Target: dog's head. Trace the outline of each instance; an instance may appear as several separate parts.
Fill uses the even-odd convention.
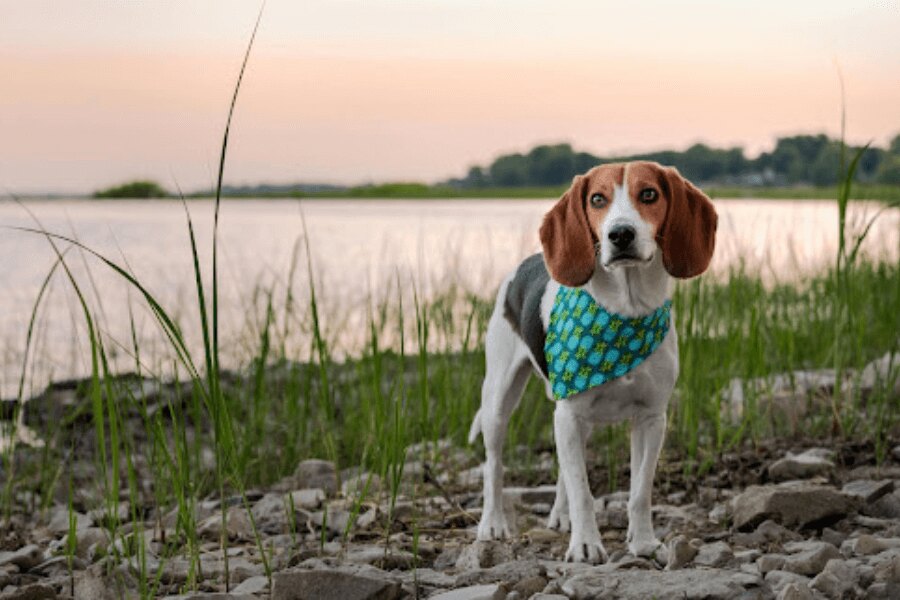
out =
[[[598,266],[606,270],[646,266],[660,251],[666,271],[673,277],[688,278],[701,274],[709,265],[714,250],[717,215],[708,197],[671,167],[665,167],[653,162],[637,161],[602,165],[574,178],[572,185],[544,218],[540,231],[546,265],[552,277],[562,284],[572,287],[586,284]]]

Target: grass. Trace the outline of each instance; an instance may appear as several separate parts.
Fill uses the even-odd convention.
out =
[[[371,494],[384,493],[389,507],[383,525],[387,537],[408,460],[433,460],[439,439],[461,445],[479,402],[484,366],[484,332],[494,299],[470,294],[449,282],[443,293],[424,298],[414,281],[401,280],[367,304],[367,339],[360,347],[340,347],[327,338],[306,235],[301,240],[306,259],[306,298],[295,293],[295,282],[302,277],[295,261],[282,286],[253,290],[247,303],[249,329],[257,333],[251,358],[232,372],[225,372],[220,360],[217,250],[214,236],[210,287],[200,263],[190,214],[186,213],[200,322],[178,323],[175,307],[164,307],[127,268],[74,240],[45,230],[37,220],[30,233],[45,236],[58,258],[31,310],[37,316],[49,279],[64,275],[77,299],[85,323],[92,374],[78,392],[88,402],[47,421],[39,432],[46,444],[41,450],[10,450],[1,456],[7,477],[2,509],[6,516],[25,509],[47,508],[67,483],[70,533],[62,551],[72,563],[74,510],[102,509],[102,522],[113,542],[108,569],[125,562],[137,576],[142,597],[153,597],[159,588],[161,569],[146,552],[145,530],[122,527],[118,502],[127,499],[129,521],[160,521],[175,510],[175,535],[165,538],[157,559],[162,563],[187,556],[191,566],[185,590],[197,589],[201,547],[198,537],[198,506],[202,500],[216,497],[223,525],[219,544],[228,582],[228,514],[233,498],[248,514],[267,576],[272,573],[245,492],[289,475],[302,458],[321,457],[364,472],[362,490],[352,496],[353,519]],[[819,275],[768,286],[737,266],[725,281],[701,278],[679,284],[673,299],[681,347],[681,368],[667,443],[700,472],[713,456],[735,445],[769,436],[798,433],[770,420],[751,395],[738,424],[720,419],[721,390],[734,378],[766,377],[798,369],[829,367],[845,373],[897,347],[900,324],[900,265],[859,260],[854,248],[863,232],[849,232],[841,217],[842,244],[833,269]],[[69,253],[76,253],[123,277],[155,318],[169,353],[152,357],[140,348],[134,329],[117,333],[98,326],[99,309],[69,269]],[[803,426],[806,434],[885,440],[900,424],[900,408],[890,380],[880,382],[868,397],[845,398],[837,388],[829,410],[813,415]],[[507,447],[510,463],[519,465],[551,446],[552,405],[533,378],[511,423]],[[614,487],[628,432],[624,426],[598,431],[596,441]],[[93,488],[75,498],[70,469],[87,456],[98,473]],[[134,359],[134,374],[123,376],[110,372],[109,348],[126,349]],[[216,228],[230,124],[240,86],[239,76],[231,103],[219,161],[215,224]],[[851,196],[852,163],[836,196],[841,216]],[[158,383],[159,394],[150,393],[139,378]],[[175,385],[160,374],[167,365],[175,372]],[[200,353],[192,349],[191,337],[201,338]],[[352,518],[341,539],[352,539]],[[375,475],[384,483],[380,491],[371,486]],[[328,540],[323,526],[320,547]]]

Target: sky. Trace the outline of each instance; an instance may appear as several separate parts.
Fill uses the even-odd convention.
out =
[[[471,164],[487,164],[497,155],[561,141],[599,155],[686,147],[698,141],[715,146],[743,146],[752,155],[772,147],[777,136],[801,133],[840,134],[841,98],[838,72],[844,76],[848,141],[884,145],[900,128],[900,0],[809,1],[805,0],[708,1],[358,0],[267,1],[233,120],[225,179],[232,184],[306,182],[435,181],[463,175]],[[250,0],[0,0],[0,193],[83,193],[140,176],[191,191],[212,185],[230,96],[261,3]]]

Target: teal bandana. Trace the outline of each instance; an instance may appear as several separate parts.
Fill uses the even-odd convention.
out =
[[[656,350],[667,334],[670,322],[671,301],[667,300],[659,308],[647,315],[633,318],[611,313],[597,303],[590,294],[579,288],[560,287],[554,302],[544,346],[553,398],[561,400],[626,374],[640,364]]]

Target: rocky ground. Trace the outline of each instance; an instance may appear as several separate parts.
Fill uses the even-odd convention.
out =
[[[250,492],[248,500],[266,552],[265,565],[254,538],[253,527],[238,497],[227,506],[228,572],[219,543],[222,532],[221,506],[215,499],[197,505],[198,561],[193,567],[186,556],[164,559],[166,542],[176,536],[176,513],[148,514],[145,521],[126,523],[119,538],[112,544],[100,512],[77,513],[73,522],[65,505],[3,521],[0,530],[0,599],[103,598],[138,597],[137,559],[134,532],[143,531],[147,569],[158,581],[157,595],[188,598],[367,599],[422,598],[454,599],[647,598],[900,598],[900,447],[894,439],[888,458],[876,467],[873,446],[862,443],[820,443],[791,440],[763,444],[720,456],[703,477],[687,476],[677,456],[665,453],[657,475],[653,514],[658,536],[669,546],[669,565],[629,555],[625,549],[627,491],[599,495],[594,507],[611,561],[598,566],[562,562],[569,535],[543,527],[554,496],[552,454],[546,452],[526,471],[508,470],[505,499],[515,513],[519,535],[507,542],[476,542],[474,532],[481,504],[479,458],[475,451],[442,444],[437,448],[413,448],[408,456],[429,456],[432,460],[408,462],[393,510],[379,480],[353,469],[339,472],[327,461],[310,460],[270,489]],[[64,545],[71,525],[76,543],[68,557]],[[595,490],[608,489],[599,473],[591,474]],[[619,477],[618,488],[628,489],[628,467]],[[368,501],[353,501],[368,481]],[[197,591],[184,593],[194,579]],[[526,481],[542,485],[511,487]]]

